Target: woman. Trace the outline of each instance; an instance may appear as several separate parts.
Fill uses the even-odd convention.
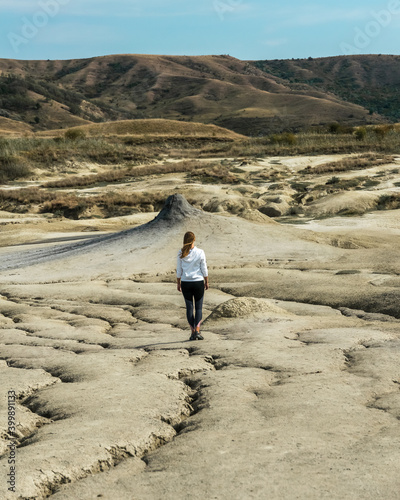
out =
[[[200,333],[200,326],[202,318],[202,308],[204,291],[209,289],[208,274],[206,259],[204,251],[194,246],[195,236],[192,232],[188,232],[184,235],[183,248],[179,251],[177,261],[177,287],[178,291],[183,293],[186,305],[187,318],[191,329],[191,335],[190,340],[204,340]]]

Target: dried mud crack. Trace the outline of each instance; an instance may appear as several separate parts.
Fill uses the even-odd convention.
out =
[[[12,274],[2,273],[0,305],[0,369],[10,387],[24,397],[19,403],[18,494],[21,499],[53,497],[57,500],[87,500],[96,498],[184,500],[247,498],[288,499],[374,500],[381,494],[388,500],[397,500],[400,488],[399,385],[398,278],[394,240],[361,235],[359,249],[330,245],[339,236],[289,228],[263,220],[253,223],[240,218],[206,214],[187,205],[180,196],[172,197],[161,215],[142,228],[53,253],[48,248],[38,263],[17,254],[4,262],[22,266]],[[176,243],[195,222],[197,238],[210,257],[210,285],[204,304],[203,341],[189,342],[183,297],[177,292],[172,269],[176,256]],[[1,440],[0,466],[3,477],[7,470],[6,439]],[[6,407],[0,406],[1,437],[5,438]]]

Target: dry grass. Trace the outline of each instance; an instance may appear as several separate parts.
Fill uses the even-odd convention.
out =
[[[152,212],[157,209],[160,209],[165,201],[165,194],[161,193],[152,194],[139,192],[140,193],[107,193],[91,197],[84,197],[56,195],[53,199],[45,202],[40,209],[40,213],[50,213],[70,218],[77,219],[84,214],[84,212],[94,207],[100,209],[105,217],[110,217],[132,213],[132,211],[147,212]]]
[[[129,145],[100,138],[86,138],[82,137],[75,140],[70,140],[62,138],[51,139],[37,138],[16,138],[0,139],[0,150],[5,149],[12,151],[13,155],[18,157],[22,162],[29,163],[32,167],[53,169],[59,167],[63,167],[70,162],[85,161],[96,162],[100,164],[106,164],[137,163],[147,161],[158,157],[159,153],[157,148],[151,148],[133,147]]]
[[[60,137],[52,139],[35,137],[8,139],[1,140],[15,157],[19,158],[21,162],[40,169],[47,168],[52,170],[65,168],[68,164],[86,161],[102,164],[125,166],[149,163],[165,155],[171,158],[242,157],[257,157],[285,155],[318,154],[344,154],[373,152],[383,154],[397,154],[400,148],[400,132],[398,128],[392,128],[383,136],[378,136],[373,129],[369,129],[364,140],[358,140],[354,134],[334,134],[316,133],[284,134],[258,138],[236,139],[225,137],[203,137],[192,135],[170,137],[151,135],[133,136],[85,137],[79,133],[73,140]],[[181,124],[185,127],[189,124]]]
[[[16,156],[3,157],[0,153],[0,183],[6,183],[11,181],[28,177],[32,175],[32,171],[25,162]]]
[[[391,128],[384,135],[376,133],[375,128],[366,128],[366,135],[362,141],[357,138],[356,132],[343,134],[336,134],[321,132],[303,132],[293,135],[280,134],[278,142],[275,135],[248,139],[231,143],[211,144],[205,144],[199,153],[200,157],[214,156],[219,157],[223,156],[250,157],[279,156],[293,156],[307,154],[340,154],[363,153],[398,154],[400,147],[400,127]]]
[[[0,117],[0,136],[2,137],[6,136],[9,137],[16,136],[20,136],[24,134],[30,135],[32,132],[32,127],[26,123],[14,120],[4,117]]]
[[[379,210],[395,210],[400,209],[400,194],[396,193],[392,194],[386,194],[381,196],[378,201],[377,208]]]
[[[337,172],[344,172],[354,170],[362,170],[376,166],[382,165],[386,165],[393,162],[394,160],[393,156],[389,156],[373,153],[368,153],[360,156],[349,158],[345,158],[341,160],[324,164],[314,167],[308,167],[300,172],[312,175]]]
[[[150,193],[146,192],[130,193],[107,193],[89,197],[79,196],[72,193],[56,192],[52,192],[39,188],[23,188],[12,190],[0,190],[0,209],[18,213],[25,213],[32,210],[42,213],[49,213],[74,219],[78,219],[86,210],[96,207],[101,209],[105,217],[109,217],[119,215],[122,213],[132,213],[132,211],[141,211],[146,212],[153,211],[161,208],[167,196],[165,193]]]
[[[243,139],[243,136],[232,131],[218,126],[201,123],[180,121],[163,119],[138,119],[136,120],[126,120],[87,125],[71,128],[66,131],[64,129],[58,130],[52,130],[36,133],[40,137],[62,137],[75,134],[90,137],[127,136],[138,136],[178,138],[186,137],[221,138],[234,140]]]
[[[112,183],[144,176],[156,175],[160,175],[172,173],[193,172],[199,169],[204,169],[205,163],[194,161],[183,161],[176,163],[167,163],[160,165],[148,165],[109,170],[99,174],[84,176],[70,176],[60,180],[47,182],[41,186],[45,188],[74,188],[90,186],[100,183]]]
[[[4,139],[0,139],[0,183],[5,183],[14,180],[27,177],[33,174],[27,163],[24,158],[20,156],[13,146],[13,142]]]
[[[189,176],[189,179],[194,179],[199,181],[205,184],[221,184],[236,184],[240,182],[240,180],[235,174],[231,172],[229,166],[219,164],[217,165],[212,165],[207,167],[192,171]]]

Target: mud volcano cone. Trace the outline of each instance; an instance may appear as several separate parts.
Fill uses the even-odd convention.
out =
[[[166,221],[172,224],[180,222],[186,218],[190,218],[197,217],[204,215],[202,211],[195,208],[191,205],[188,202],[181,194],[175,194],[168,197],[165,203],[163,208],[155,219],[148,224],[158,223],[162,221]]]

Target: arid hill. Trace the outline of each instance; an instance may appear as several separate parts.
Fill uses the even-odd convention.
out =
[[[273,75],[286,81],[293,90],[299,90],[305,85],[309,85],[323,92],[330,92],[346,101],[360,105],[369,110],[370,114],[375,113],[382,115],[393,121],[400,121],[400,99],[398,91],[400,80],[400,57],[393,55],[359,55],[348,57],[336,57],[265,61],[253,63],[259,68],[263,70],[269,75]]]
[[[385,106],[393,96],[398,71],[392,69],[400,62],[397,56],[358,56],[296,61],[242,61],[226,55],[189,57],[183,56],[115,55],[79,60],[55,61],[38,61],[0,60],[0,115],[15,121],[27,123],[35,130],[57,129],[104,121],[145,118],[160,118],[216,124],[247,135],[264,135],[269,133],[327,124],[335,121],[354,125],[386,121],[385,116],[393,117]],[[377,101],[374,108],[370,101],[369,94]]]

